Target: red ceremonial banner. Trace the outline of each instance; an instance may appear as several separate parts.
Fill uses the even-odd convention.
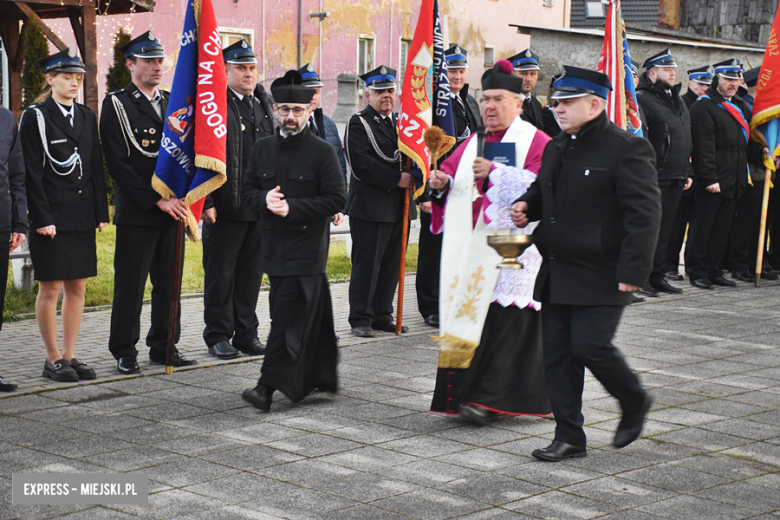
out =
[[[413,39],[408,52],[408,61],[405,71],[401,94],[401,101],[398,122],[398,139],[399,149],[416,163],[423,173],[423,179],[427,180],[430,173],[430,155],[425,145],[423,135],[432,122],[432,112],[431,95],[433,88],[433,74],[434,16],[433,0],[422,0],[419,16]],[[418,191],[424,190],[424,185]]]
[[[750,126],[752,139],[769,148],[770,154],[776,156],[780,155],[780,124],[777,120],[780,116],[780,47],[778,41],[780,34],[780,11],[775,17],[769,37],[767,46],[756,85],[756,92]],[[765,157],[764,165],[771,170],[775,170],[774,164],[771,157]],[[779,71],[776,75],[774,71]]]

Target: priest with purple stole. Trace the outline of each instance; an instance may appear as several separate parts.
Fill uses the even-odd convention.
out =
[[[523,104],[523,80],[514,75],[512,63],[502,59],[482,76],[482,107],[486,134],[474,134],[430,175],[430,185],[434,189],[431,232],[444,234],[442,254],[440,310],[441,330],[437,378],[431,411],[460,416],[482,426],[495,414],[548,416],[552,412],[546,392],[541,333],[540,303],[533,299],[534,284],[542,258],[532,245],[518,259],[525,269],[496,269],[501,258],[486,242],[490,234],[531,233],[531,227],[524,230],[515,228],[510,215],[510,206],[534,181],[541,164],[543,150],[551,138],[520,118]]]

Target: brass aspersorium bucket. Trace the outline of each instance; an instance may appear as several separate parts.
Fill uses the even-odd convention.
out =
[[[497,264],[497,268],[502,269],[523,269],[524,265],[517,258],[529,247],[533,244],[533,235],[489,235],[487,239],[488,245],[496,250],[500,256],[504,258],[501,262]]]

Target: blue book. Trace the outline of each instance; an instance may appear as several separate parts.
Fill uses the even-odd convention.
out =
[[[509,166],[516,167],[516,148],[514,143],[492,142],[485,142],[484,147],[484,156],[485,158],[494,162]]]

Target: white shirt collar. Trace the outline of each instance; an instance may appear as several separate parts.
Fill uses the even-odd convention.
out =
[[[240,101],[243,101],[244,95],[238,92],[234,89],[232,87],[228,87],[236,96]]]
[[[66,107],[59,103],[55,101],[56,104],[59,108],[63,115],[63,116],[67,117],[67,115],[71,115],[72,120],[75,121],[75,103],[71,105],[70,110],[66,109]]]
[[[151,97],[146,94],[143,90],[139,89],[139,90],[150,102],[155,103],[159,103],[161,100],[161,96],[162,98],[160,91],[158,87],[156,87],[155,90],[155,95]]]

